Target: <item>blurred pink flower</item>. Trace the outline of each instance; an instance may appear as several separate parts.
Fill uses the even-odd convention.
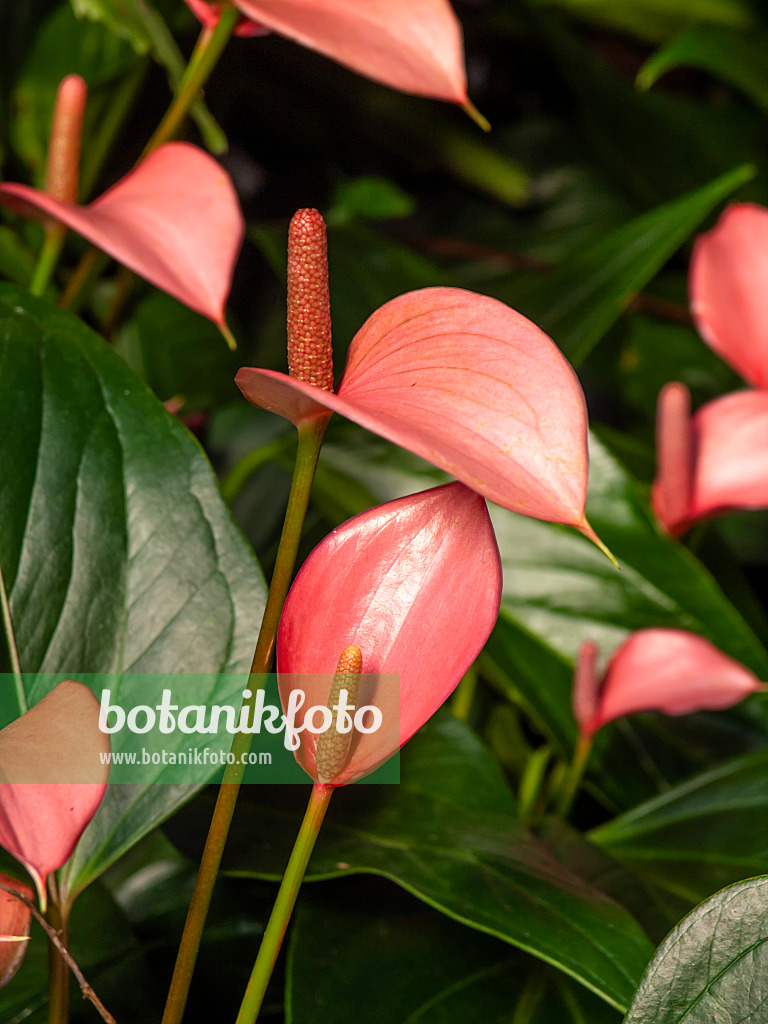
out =
[[[101,763],[100,755],[109,751],[109,740],[98,728],[99,702],[91,691],[80,683],[68,680],[58,684],[48,695],[0,732],[0,844],[27,868],[35,883],[42,908],[46,905],[45,886],[48,874],[62,866],[71,856],[82,833],[100,805],[106,789],[109,767]]]
[[[7,183],[0,185],[0,201],[25,216],[53,217],[156,286],[214,322],[226,332],[225,311],[233,270],[243,240],[244,222],[233,184],[219,163],[198,147],[180,141],[159,147],[105,193],[87,206],[79,206],[23,184]]]
[[[309,556],[294,582],[283,611],[277,639],[277,666],[281,698],[285,708],[295,688],[306,692],[305,708],[328,705],[332,675],[342,652],[354,645],[362,655],[361,691],[355,706],[376,705],[384,721],[379,731],[354,736],[349,760],[333,779],[318,778],[316,759],[317,735],[301,732],[297,760],[314,780],[342,786],[368,774],[393,755],[447,699],[482,648],[496,621],[501,599],[501,569],[497,544],[483,498],[461,484],[453,483],[381,505],[354,518],[331,532]]]
[[[702,710],[717,710],[732,706],[764,687],[753,673],[720,651],[704,638],[686,631],[663,628],[649,628],[632,633],[613,654],[601,682],[595,673],[596,647],[591,641],[582,646],[576,666],[573,694],[573,709],[582,736],[589,736],[614,719],[641,711],[659,711],[669,715],[683,715]]]
[[[768,388],[768,209],[751,203],[737,203],[728,207],[712,230],[699,236],[696,241],[691,262],[689,284],[691,310],[702,339],[751,385],[757,388]]]
[[[657,414],[657,475],[652,494],[653,507],[662,526],[673,535],[680,535],[695,523],[731,510],[768,508],[768,209],[749,203],[732,204],[720,218],[715,228],[697,238],[690,266],[689,285],[691,309],[698,330],[708,345],[758,390],[739,391],[707,403],[691,417],[689,392],[683,384],[671,381],[660,393]]]
[[[242,35],[273,31],[326,56],[363,75],[403,92],[426,96],[466,105],[467,99],[461,27],[448,0],[235,0],[235,5],[251,24],[241,22],[236,31]],[[213,26],[219,18],[218,4],[207,5],[203,0],[185,0],[204,25]]]
[[[573,369],[549,337],[523,316],[497,300],[455,287],[433,287],[407,293],[384,304],[367,320],[350,343],[345,370],[336,393],[272,370],[241,368],[235,381],[251,403],[284,416],[298,425],[334,411],[426,459],[497,504],[530,517],[572,525],[599,544],[584,514],[588,472],[587,417],[583,393]]]
[[[31,911],[26,905],[4,890],[0,888],[0,988],[6,985],[18,971],[27,949],[31,920]],[[28,885],[0,872],[0,885],[18,892],[27,899],[33,898],[34,892]]]
[[[653,507],[659,519],[670,534],[679,535],[698,522],[729,510],[768,508],[768,390],[745,390],[726,395],[703,406],[691,418],[689,393],[683,384],[672,382],[661,391],[658,408],[657,475],[652,494]]]

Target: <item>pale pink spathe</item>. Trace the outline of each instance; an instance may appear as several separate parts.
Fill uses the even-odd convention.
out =
[[[682,533],[695,523],[729,511],[768,508],[768,390],[742,390],[721,397],[701,407],[691,418],[688,425],[670,419],[665,425],[663,406],[660,412],[659,468],[652,495],[654,510],[666,529],[674,535]],[[681,444],[688,444],[689,482],[671,459],[664,460],[663,434],[672,430],[679,432]],[[662,394],[661,405],[669,400],[670,394]],[[669,508],[669,495],[678,497]],[[684,461],[684,451],[678,457]]]
[[[58,869],[69,859],[84,829],[95,813],[105,793],[110,768],[101,757],[109,751],[109,740],[98,728],[99,702],[91,691],[80,683],[68,680],[58,684],[48,695],[0,732],[0,844],[26,867],[36,884],[42,905],[45,906],[45,881],[50,872]]]
[[[714,229],[697,237],[691,262],[689,284],[691,308],[699,332],[710,347],[728,363],[750,384],[758,388],[768,388],[768,209],[752,203],[737,203],[726,208]]]
[[[46,193],[21,184],[0,184],[0,202],[25,215],[53,217],[159,288],[222,327],[225,323],[225,306],[230,291],[232,275],[244,234],[244,222],[233,183],[219,163],[201,149],[183,142],[172,142],[158,148],[100,197],[85,207],[53,198]]]
[[[525,317],[495,299],[458,288],[436,287],[407,293],[381,306],[362,326],[350,345],[345,370],[335,395],[275,372],[253,368],[241,368],[235,380],[248,400],[298,423],[334,411],[432,462],[493,502],[531,517],[573,525],[594,539],[584,515],[588,469],[586,408],[582,391],[574,371],[551,339]]]
[[[393,755],[446,700],[484,645],[497,619],[501,596],[501,569],[498,548],[483,498],[461,484],[453,483],[388,503],[357,516],[332,532],[310,555],[297,576],[284,607],[277,638],[277,665],[281,697],[285,707],[292,689],[301,687],[307,694],[306,707],[327,704],[332,678],[341,652],[351,644],[362,652],[363,682],[359,704],[375,704],[383,713],[382,729],[356,739],[350,761],[333,783],[340,786],[365,776]],[[315,735],[303,733],[296,759],[315,780]]]
[[[576,673],[575,685],[586,692],[574,692],[574,707],[582,734],[590,735],[607,723],[620,717],[642,711],[658,711],[668,715],[682,715],[703,710],[718,710],[732,706],[763,687],[755,675],[742,665],[723,653],[707,640],[693,633],[677,629],[649,628],[632,633],[617,650],[611,659],[596,698],[592,695],[596,687],[588,672]]]
[[[254,23],[253,35],[264,29],[271,30],[332,59],[363,75],[400,91],[465,104],[467,99],[461,27],[448,0],[235,0],[235,6]],[[200,10],[201,0],[187,0],[188,5],[204,23],[211,24],[210,16]]]

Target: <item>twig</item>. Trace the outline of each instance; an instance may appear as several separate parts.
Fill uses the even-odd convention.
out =
[[[27,907],[46,933],[49,939],[57,949],[63,959],[74,975],[81,989],[83,997],[92,1003],[106,1024],[117,1024],[115,1019],[104,1006],[80,970],[77,964],[61,940],[59,933],[53,928],[39,911],[33,902],[19,892],[0,883],[0,890],[4,891],[17,899]]]

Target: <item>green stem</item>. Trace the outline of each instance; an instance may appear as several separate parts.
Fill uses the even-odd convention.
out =
[[[181,1024],[191,980],[214,887],[235,807],[244,770],[241,760],[251,747],[252,735],[245,733],[236,733],[231,748],[235,762],[227,765],[214,810],[177,957],[162,1024]],[[291,582],[318,457],[329,415],[301,424],[295,466],[285,519],[268,596],[250,672],[249,688],[252,695],[243,705],[254,707],[257,690],[264,686],[263,676],[271,667],[280,615]]]
[[[48,946],[49,970],[49,1001],[48,1024],[69,1024],[69,967],[56,947],[49,939]],[[46,916],[49,924],[57,932],[65,948],[68,948],[68,927],[67,914],[59,907],[57,893],[52,893],[49,898],[48,910]]]
[[[30,285],[30,292],[37,296],[43,296],[56,266],[68,229],[62,224],[51,224],[46,230],[45,238]]]
[[[334,790],[334,786],[317,783],[313,786],[307,809],[277,895],[259,950],[235,1024],[253,1024],[257,1019],[305,872],[329,803]]]
[[[220,5],[220,15],[218,23],[213,31],[204,28],[176,91],[174,100],[141,155],[145,157],[158,147],[176,136],[191,106],[207,81],[240,18],[240,11],[230,3]]]
[[[593,735],[580,735],[574,750],[573,758],[565,777],[557,803],[557,813],[563,818],[567,816],[570,811],[572,804],[580,785],[593,744]]]
[[[11,614],[10,604],[1,567],[0,568],[0,610],[2,614],[3,625],[14,682],[20,714],[24,714],[28,709],[28,705],[24,688],[20,663]]]

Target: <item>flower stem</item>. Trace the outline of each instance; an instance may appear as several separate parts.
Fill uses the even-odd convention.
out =
[[[177,957],[162,1024],[180,1024],[183,1014],[214,886],[235,807],[244,770],[240,755],[248,752],[252,739],[249,733],[236,733],[231,748],[235,762],[227,765],[214,810]],[[291,581],[318,457],[330,414],[299,425],[299,441],[290,495],[272,579],[251,668],[249,687],[252,695],[243,705],[254,706],[257,690],[263,686],[263,676],[271,667],[280,615]]]
[[[194,51],[179,83],[173,102],[144,149],[142,157],[146,156],[161,145],[175,137],[190,108],[214,69],[240,17],[240,12],[233,4],[224,2],[220,6],[220,16],[214,31],[203,28]]]
[[[313,786],[308,805],[270,916],[235,1024],[253,1024],[257,1019],[305,872],[330,800],[334,790],[334,786],[317,783]]]
[[[36,296],[43,296],[56,266],[68,229],[62,224],[57,223],[46,230],[44,242],[40,252],[33,276],[29,288],[30,292]]]
[[[593,744],[593,735],[586,735],[582,734],[577,741],[572,759],[564,780],[557,803],[557,813],[564,818],[568,815],[581,782]]]
[[[48,1024],[69,1024],[69,968],[55,944],[50,939],[48,944],[49,966],[49,1001]],[[68,948],[68,930],[67,913],[59,906],[57,893],[53,893],[49,899],[47,917],[48,922],[57,934],[64,948]]]
[[[2,615],[3,627],[6,639],[9,658],[14,679],[14,683],[20,716],[28,710],[28,705],[24,687],[20,662],[11,613],[10,604],[3,574],[0,566],[0,611]]]

